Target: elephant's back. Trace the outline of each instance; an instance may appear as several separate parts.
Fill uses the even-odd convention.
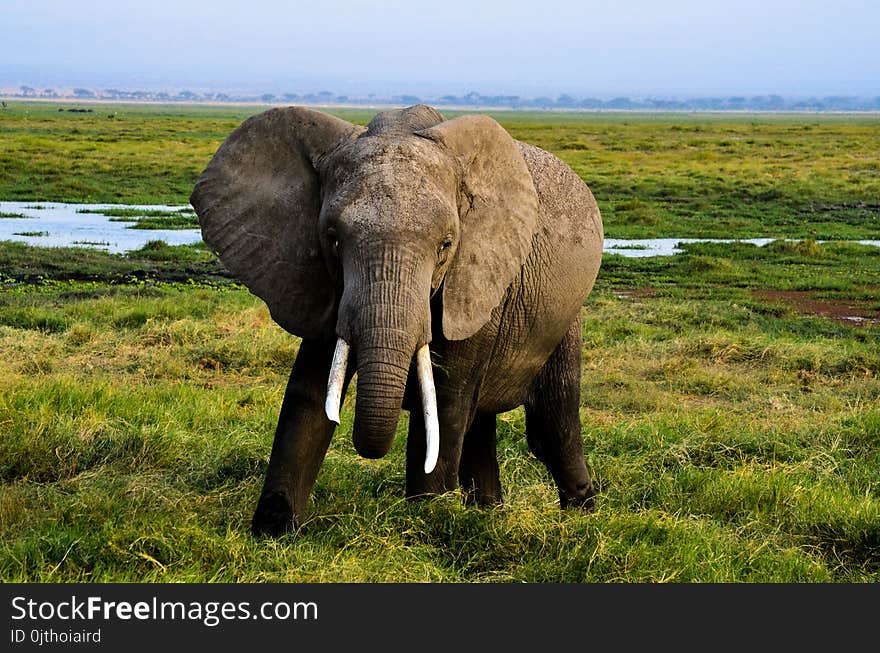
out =
[[[580,307],[593,286],[601,263],[604,233],[599,208],[592,193],[586,184],[568,165],[551,153],[529,144],[517,142],[533,179],[539,200],[538,226],[533,236],[532,251],[524,266],[524,278],[528,279],[530,270],[541,287],[540,294],[546,298],[549,307],[567,307],[556,309],[563,314],[574,314],[574,309]]]
[[[560,237],[571,243],[572,252],[589,256],[597,254],[601,260],[603,228],[598,206],[592,193],[584,181],[564,162],[553,154],[535,146],[517,141],[520,150],[526,162],[539,198],[541,213],[539,220],[545,237]]]
[[[545,319],[535,316],[538,323],[555,322],[561,317],[565,323],[559,325],[558,341],[562,339],[568,325],[582,305],[593,286],[601,263],[604,233],[599,208],[591,191],[582,179],[564,162],[549,152],[525,143],[517,142],[531,174],[539,200],[539,215],[537,228],[533,236],[532,250],[523,268],[521,292],[533,292],[540,298],[547,314]]]
[[[533,179],[538,196],[540,213],[537,228],[533,236],[532,250],[519,276],[509,288],[504,300],[493,315],[497,336],[493,347],[495,354],[490,362],[481,391],[480,408],[484,410],[506,410],[522,403],[524,391],[564,336],[594,284],[602,258],[603,230],[599,209],[591,191],[579,176],[565,163],[550,153],[531,145],[519,142],[519,146]]]

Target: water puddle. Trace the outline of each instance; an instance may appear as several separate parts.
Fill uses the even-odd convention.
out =
[[[696,242],[743,242],[763,246],[775,240],[768,238],[743,239],[737,240],[686,238],[627,239],[618,239],[606,238],[604,242],[604,252],[635,258],[659,256],[670,256],[681,253],[680,244]]]
[[[717,243],[747,243],[762,247],[778,239],[770,238],[717,239],[711,238],[668,238],[646,239],[615,239],[607,238],[604,242],[604,252],[618,254],[627,257],[634,257],[672,256],[682,252],[681,244],[700,242]],[[880,247],[880,240],[859,240],[858,243]],[[829,242],[821,240],[817,243]]]
[[[11,240],[38,246],[55,247],[80,246],[118,253],[139,249],[152,240],[162,240],[171,245],[191,244],[201,241],[200,229],[132,229],[133,222],[111,220],[111,216],[87,211],[109,211],[131,209],[143,211],[145,216],[152,212],[178,213],[182,210],[192,210],[189,206],[98,204],[74,204],[50,202],[21,202],[1,201],[0,206],[0,223],[0,240]],[[19,215],[24,217],[7,217]]]

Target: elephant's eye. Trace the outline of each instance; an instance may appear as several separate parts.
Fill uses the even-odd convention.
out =
[[[339,241],[338,232],[332,227],[327,230],[326,234],[329,245],[334,254],[338,251]]]
[[[452,238],[448,237],[440,244],[438,250],[438,254],[441,255],[445,252],[451,247],[453,243]]]

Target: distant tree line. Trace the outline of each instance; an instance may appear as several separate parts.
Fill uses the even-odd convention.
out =
[[[834,96],[795,98],[778,95],[673,98],[624,96],[609,98],[587,97],[581,99],[564,93],[554,98],[548,96],[526,97],[515,95],[484,95],[474,91],[461,96],[448,94],[437,97],[422,97],[407,94],[382,97],[370,94],[365,97],[353,97],[324,90],[319,92],[246,95],[217,92],[196,92],[185,90],[174,92],[164,92],[108,88],[100,90],[73,88],[72,94],[61,95],[53,89],[38,89],[28,86],[20,86],[20,91],[12,97],[33,98],[55,98],[70,97],[83,100],[108,100],[154,102],[239,102],[273,104],[343,105],[409,105],[423,103],[437,106],[561,110],[714,111],[880,111],[880,97]]]

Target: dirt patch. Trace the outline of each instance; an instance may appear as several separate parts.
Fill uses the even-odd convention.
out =
[[[793,291],[760,289],[752,291],[755,296],[767,301],[780,302],[792,305],[799,314],[819,316],[854,325],[873,325],[880,324],[880,310],[873,309],[858,300],[843,300],[823,298],[818,297],[816,291]]]
[[[861,200],[853,203],[844,203],[816,204],[811,203],[808,207],[801,209],[800,212],[805,213],[828,212],[851,209],[876,210],[880,209],[880,204],[876,203],[867,203]]]

